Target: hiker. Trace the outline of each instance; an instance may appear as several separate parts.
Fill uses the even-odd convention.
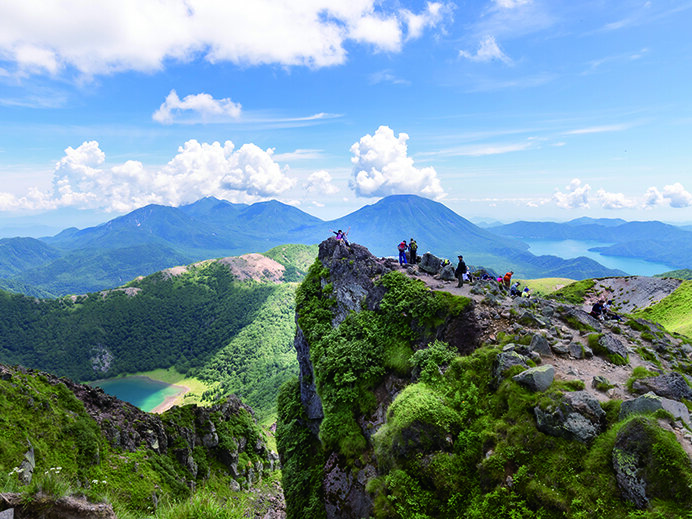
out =
[[[401,240],[403,241],[398,245],[399,257],[399,262],[402,266],[407,264],[406,253],[406,251],[408,248],[407,244],[405,240]]]
[[[337,231],[331,231],[337,236],[335,236],[337,241],[341,240],[342,241],[343,241],[346,246],[350,246],[350,245],[346,238],[348,231],[344,232],[340,229]]]
[[[506,289],[508,289],[510,288],[511,278],[513,274],[513,271],[510,271],[506,273],[502,279],[503,279],[503,282]]]
[[[414,238],[411,238],[409,243],[410,259],[410,263],[414,265],[417,263],[417,250],[418,246]]]
[[[459,262],[455,271],[455,276],[458,280],[458,283],[457,287],[462,287],[463,285],[464,277],[466,276],[467,268],[462,255],[459,255],[458,258]]]
[[[604,309],[604,301],[602,300],[598,300],[592,307],[590,314],[593,317],[597,319],[601,320],[603,319]]]
[[[613,302],[612,300],[608,300],[603,306],[603,315],[606,320],[612,320],[621,321],[621,316],[611,310]]]
[[[516,297],[520,295],[520,291],[519,288],[520,284],[517,280],[511,287],[510,290],[510,294],[512,297]]]
[[[521,296],[523,298],[530,298],[530,291],[528,286],[525,286],[523,290]]]

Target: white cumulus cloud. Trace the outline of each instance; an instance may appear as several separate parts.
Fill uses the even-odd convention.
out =
[[[241,105],[232,101],[230,98],[214,99],[211,95],[204,93],[186,96],[181,100],[175,90],[171,90],[164,102],[152,116],[154,120],[163,124],[171,124],[175,122],[222,122],[239,118],[241,113]]]
[[[494,37],[495,36],[487,36],[480,42],[478,50],[474,53],[463,50],[459,50],[459,56],[475,62],[486,62],[494,60],[499,60],[506,64],[510,64],[512,61],[499,47]]]
[[[611,209],[615,210],[620,209],[633,208],[639,206],[638,201],[629,197],[622,193],[607,192],[603,189],[599,189],[596,193],[596,197],[604,209]]]
[[[280,165],[273,160],[273,149],[264,150],[253,144],[245,144],[236,150],[232,141],[207,143],[190,140],[178,149],[178,153],[163,167],[155,171],[148,171],[141,162],[130,160],[118,165],[107,167],[105,154],[96,141],[88,141],[76,148],[69,147],[53,171],[52,191],[44,192],[34,188],[21,198],[9,193],[0,193],[0,210],[33,209],[49,209],[68,207],[124,212],[152,203],[176,206],[193,202],[207,196],[217,196],[233,202],[253,202],[278,196],[296,183]]]
[[[325,170],[314,171],[309,177],[307,181],[304,185],[305,190],[309,193],[315,193],[331,195],[336,194],[339,190],[336,186],[332,184],[332,176]]]
[[[374,135],[366,135],[351,146],[353,169],[353,176],[350,182],[351,187],[357,195],[366,197],[387,196],[393,194],[418,194],[428,197],[438,199],[444,197],[445,193],[441,186],[437,173],[433,167],[415,168],[413,159],[408,156],[407,141],[410,137],[405,133],[401,133],[396,137],[392,129],[386,126],[380,126]]]
[[[557,189],[553,195],[553,199],[557,206],[565,209],[582,208],[589,208],[589,195],[591,188],[589,184],[582,185],[581,179],[575,178],[570,181],[566,188],[565,194]]]
[[[445,4],[430,1],[419,12],[413,13],[393,1],[353,0],[346,2],[319,0],[288,2],[283,0],[223,1],[193,0],[100,0],[93,2],[78,0],[24,0],[20,2],[0,2],[0,63],[5,62],[16,72],[24,74],[48,73],[52,75],[73,70],[86,77],[132,70],[149,72],[162,69],[167,61],[183,62],[201,58],[213,63],[230,62],[241,65],[279,64],[285,66],[325,67],[343,63],[347,56],[345,45],[352,42],[369,44],[377,51],[400,51],[403,41],[419,37],[425,29],[441,22]]]
[[[662,194],[665,199],[668,199],[671,207],[676,208],[683,208],[692,206],[692,195],[685,189],[681,183],[678,182],[671,185],[665,185]]]

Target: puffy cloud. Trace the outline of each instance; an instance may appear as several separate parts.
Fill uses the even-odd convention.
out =
[[[664,202],[663,196],[657,188],[652,186],[646,192],[643,198],[643,204],[642,204],[644,208],[651,208],[661,204]]]
[[[462,50],[459,51],[459,56],[475,62],[486,62],[494,60],[502,61],[504,63],[509,64],[513,61],[505,54],[504,54],[497,44],[495,38],[492,36],[486,36],[480,43],[478,49],[475,54]]]
[[[20,197],[7,193],[0,193],[0,209],[48,209],[70,206],[80,208],[97,208],[109,211],[124,212],[152,203],[156,203],[176,206],[193,202],[206,196],[218,196],[234,202],[252,202],[276,196],[293,186],[295,182],[273,159],[271,149],[263,150],[253,144],[246,144],[236,151],[232,142],[200,143],[191,139],[178,149],[178,153],[161,170],[150,172],[138,161],[130,161],[111,167],[104,167],[105,157],[97,141],[87,141],[77,148],[67,147],[64,157],[57,163],[54,171],[52,192],[43,192],[33,188],[26,197]]]
[[[407,145],[408,135],[401,132],[397,138],[388,126],[380,126],[374,135],[367,135],[361,138],[359,142],[352,144],[351,151],[354,156],[351,160],[354,165],[352,178],[350,184],[358,196],[372,197],[396,194],[418,194],[432,198],[441,198],[445,195],[434,167],[428,167],[420,169],[415,167],[412,158],[408,156]]]
[[[149,71],[161,69],[166,60],[187,61],[201,56],[210,62],[227,61],[243,65],[273,64],[318,67],[340,64],[346,60],[345,42],[352,41],[373,45],[376,50],[399,51],[404,39],[418,38],[425,28],[441,23],[444,4],[429,2],[421,12],[413,13],[400,7],[396,2],[381,2],[374,0],[288,2],[281,0],[254,0],[250,2],[210,2],[206,0],[100,0],[96,3],[77,0],[25,0],[21,2],[2,2],[0,9],[0,57],[21,72],[55,74],[71,68],[86,76],[130,70]]]
[[[662,194],[664,198],[668,199],[671,207],[676,208],[683,208],[692,206],[692,194],[685,190],[681,183],[675,183],[673,184],[664,186],[663,192]]]
[[[566,187],[566,194],[558,190],[553,194],[553,199],[558,207],[567,209],[582,208],[589,208],[589,195],[591,188],[589,184],[582,185],[581,179],[575,178]]]
[[[310,193],[321,193],[329,195],[333,195],[339,191],[337,187],[333,185],[331,175],[325,170],[314,171],[309,177],[307,181],[304,185],[305,190]]]
[[[214,99],[211,95],[204,93],[185,96],[181,101],[175,90],[171,90],[164,102],[152,116],[154,120],[163,124],[170,124],[177,121],[190,122],[222,122],[240,117],[241,111],[241,105],[233,102],[230,98]],[[192,112],[188,118],[181,117],[183,112]]]
[[[636,200],[629,198],[624,193],[615,193],[607,192],[603,189],[599,189],[596,194],[596,197],[604,209],[623,209],[636,207],[638,204]]]

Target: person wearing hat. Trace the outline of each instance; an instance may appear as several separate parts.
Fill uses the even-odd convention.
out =
[[[455,276],[458,280],[458,284],[457,287],[462,287],[463,283],[464,275],[467,271],[467,267],[463,259],[463,255],[458,255],[458,263],[457,267],[455,271]]]

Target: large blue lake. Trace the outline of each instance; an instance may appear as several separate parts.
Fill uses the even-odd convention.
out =
[[[131,376],[98,381],[91,384],[101,387],[107,393],[132,404],[144,411],[149,412],[164,402],[166,398],[178,395],[183,389],[179,386],[172,385],[142,376]]]
[[[612,244],[593,241],[567,240],[554,241],[550,240],[521,240],[530,245],[529,251],[536,255],[552,255],[567,259],[583,256],[590,258],[609,268],[619,269],[630,275],[636,275],[651,276],[673,270],[677,268],[665,264],[646,261],[641,259],[602,255],[597,252],[590,252],[588,248],[603,246],[607,246]]]

